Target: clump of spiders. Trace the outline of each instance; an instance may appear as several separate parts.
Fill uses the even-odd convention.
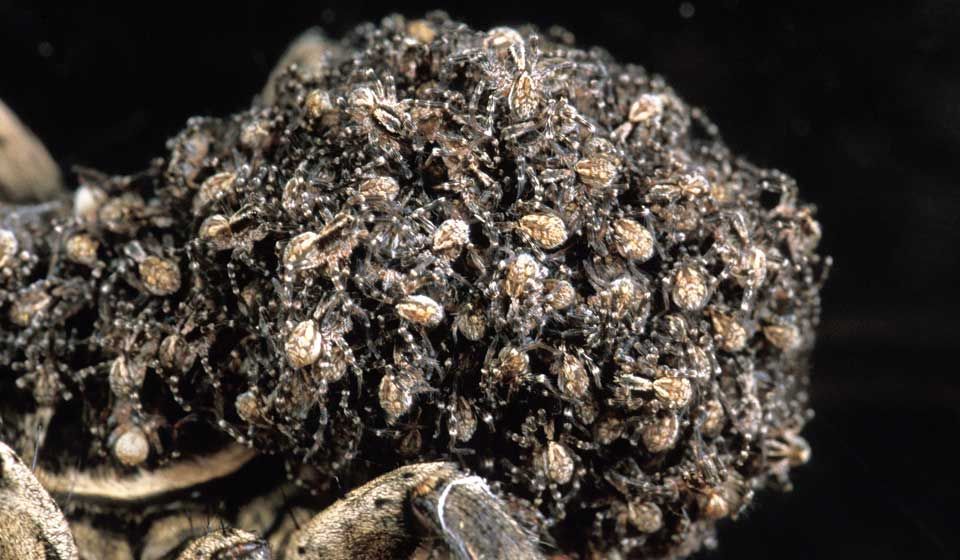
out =
[[[53,495],[97,496],[103,488],[78,483],[77,465],[163,486],[140,500],[228,475],[260,454],[280,461],[292,487],[336,497],[340,482],[362,483],[388,472],[383,503],[414,501],[424,526],[453,554],[472,559],[481,540],[492,554],[538,555],[533,544],[574,557],[677,558],[713,543],[716,522],[738,516],[764,486],[789,487],[789,471],[810,456],[800,432],[811,414],[807,401],[809,365],[828,260],[816,253],[821,229],[792,179],[779,172],[759,169],[732,154],[702,111],[688,106],[660,78],[594,49],[577,49],[568,33],[523,27],[475,31],[437,12],[417,21],[392,16],[333,42],[314,34],[294,50],[251,109],[223,118],[193,118],[146,171],[125,177],[83,170],[71,200],[0,211],[0,350],[1,438],[40,468],[38,479]],[[310,539],[373,507],[355,496],[353,510],[340,502],[274,550],[290,559],[346,551],[357,542],[320,545]],[[219,544],[255,559],[270,552],[224,530]],[[223,472],[184,469],[216,453]],[[415,472],[416,486],[397,472],[434,461],[441,466]],[[483,540],[494,518],[504,539]],[[81,504],[67,511],[104,513]]]

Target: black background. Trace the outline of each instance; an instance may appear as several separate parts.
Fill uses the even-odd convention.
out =
[[[583,0],[575,8],[516,1],[501,7],[479,1],[445,10],[476,28],[523,22],[562,26],[575,33],[581,45],[602,45],[623,61],[636,62],[663,75],[687,101],[706,109],[735,150],[762,165],[776,167],[797,177],[806,198],[817,203],[825,233],[822,247],[837,263],[825,294],[823,321],[816,359],[813,401],[818,415],[806,431],[814,446],[813,462],[795,473],[796,491],[786,495],[764,494],[743,521],[723,526],[720,549],[705,558],[960,558],[960,487],[954,449],[960,441],[960,387],[956,353],[957,298],[960,127],[960,4],[920,1],[866,8],[839,2],[790,8],[773,2],[721,2],[629,2],[617,8]],[[80,3],[12,5],[0,0],[0,96],[39,134],[65,169],[77,163],[116,173],[142,169],[192,114],[224,115],[246,106],[289,41],[308,26],[321,25],[334,37],[356,24],[396,10],[415,17],[438,4],[400,8],[359,2],[234,3],[218,8],[202,5],[144,4],[118,9]]]

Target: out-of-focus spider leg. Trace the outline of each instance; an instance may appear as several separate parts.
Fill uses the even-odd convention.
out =
[[[255,452],[244,446],[232,445],[205,456],[187,458],[158,469],[123,473],[104,466],[89,470],[72,470],[56,473],[37,467],[36,472],[25,471],[42,491],[77,504],[107,504],[132,511],[147,504],[233,474],[254,457]],[[175,557],[179,560],[267,560],[271,558],[266,542],[249,532],[230,528],[226,521],[208,513],[179,511],[171,515],[153,521],[142,542],[134,546],[140,551],[137,557],[141,560],[169,560]],[[94,527],[82,516],[71,517],[69,529],[73,534],[80,560],[128,560],[133,558],[132,549],[122,536],[101,527]],[[45,515],[35,506],[30,506],[37,515]],[[0,553],[0,560],[9,558]],[[46,560],[51,557],[38,556]]]
[[[207,456],[185,459],[158,470],[141,470],[122,476],[109,469],[94,471],[68,471],[61,473],[53,473],[37,468],[37,477],[48,491],[57,496],[70,496],[74,499],[84,501],[112,502],[118,504],[144,502],[175,492],[191,488],[232,474],[255,456],[255,452],[242,445],[230,445]]]
[[[12,449],[0,441],[0,559],[39,560],[78,560],[78,552],[64,516],[54,501]]]
[[[436,462],[409,465],[390,472],[358,488],[316,516],[292,537],[283,557],[287,560],[332,560],[356,558],[383,559],[408,557],[424,547],[447,548],[451,557],[463,560],[486,558],[515,558],[521,560],[542,558],[532,539],[507,512],[507,506],[490,491],[483,479],[465,474],[452,463]]]
[[[0,100],[0,201],[17,202],[43,201],[53,199],[64,192],[59,168],[38,138],[29,131],[10,109]]]
[[[328,65],[332,56],[340,47],[337,43],[330,41],[320,28],[311,28],[301,34],[291,43],[275,65],[260,95],[262,105],[270,105],[276,100],[276,84],[282,74],[292,65],[297,65],[299,71],[308,75],[321,76],[329,70]]]
[[[254,560],[270,560],[272,556],[266,542],[249,532],[231,527],[222,517],[198,511],[176,511],[170,510],[169,514],[153,521],[149,529],[137,547],[139,549],[138,560]],[[91,550],[81,550],[81,560],[100,560],[105,557],[94,556]],[[111,556],[109,560],[121,560]]]
[[[213,531],[191,542],[177,558],[177,560],[269,560],[273,558],[266,543],[248,532],[231,528]]]

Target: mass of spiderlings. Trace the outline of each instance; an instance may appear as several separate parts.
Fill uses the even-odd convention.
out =
[[[199,426],[267,452],[306,460],[330,476],[359,471],[373,473],[422,459],[454,458],[494,483],[539,525],[546,545],[576,555],[618,550],[645,558],[683,556],[710,542],[715,521],[737,515],[767,482],[788,485],[787,472],[810,454],[799,433],[808,417],[806,388],[824,261],[814,252],[821,234],[811,207],[798,201],[795,182],[778,172],[760,170],[730,153],[701,112],[686,105],[661,79],[596,49],[576,49],[567,33],[500,27],[482,33],[437,14],[416,22],[393,17],[322,45],[276,78],[274,88],[250,110],[225,118],[194,118],[168,145],[168,153],[137,176],[110,177],[84,171],[71,209],[45,207],[9,212],[0,231],[1,345],[3,399],[33,393],[37,412],[52,409],[76,422],[63,427],[90,462],[154,466],[207,444],[189,434]]]

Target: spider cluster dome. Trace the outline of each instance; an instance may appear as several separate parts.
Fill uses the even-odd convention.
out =
[[[646,558],[683,556],[710,542],[716,520],[737,516],[761,486],[789,484],[787,472],[810,454],[799,433],[809,416],[806,389],[825,260],[816,254],[820,228],[789,176],[756,168],[730,152],[704,114],[684,103],[661,79],[596,49],[576,49],[567,33],[503,27],[481,33],[436,13],[418,21],[394,17],[358,28],[339,41],[315,41],[251,109],[226,118],[193,118],[144,173],[119,177],[83,171],[74,201],[4,212],[0,229],[0,363],[11,364],[0,377],[4,417],[50,415],[63,426],[50,442],[76,450],[86,462],[153,466],[230,439],[313,466],[331,479],[349,472],[377,473],[420,460],[454,459],[492,482],[549,546],[580,556],[615,551]],[[30,431],[8,420],[0,427],[9,442]]]

